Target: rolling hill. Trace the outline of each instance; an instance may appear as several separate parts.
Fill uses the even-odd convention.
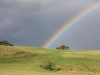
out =
[[[7,46],[0,46],[0,75],[100,75],[100,50],[91,50],[75,51],[68,51],[52,49],[39,48],[35,47],[19,46],[11,46],[13,47]],[[51,65],[52,70],[48,68],[46,68],[46,64],[47,66],[48,64],[52,64]]]

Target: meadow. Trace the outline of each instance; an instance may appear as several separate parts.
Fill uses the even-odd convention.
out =
[[[20,46],[0,46],[0,75],[100,75],[100,50],[84,50],[76,51],[71,50],[67,51],[68,50],[62,50],[50,49],[34,47]],[[40,65],[45,65],[51,62],[52,62],[52,66],[53,70],[52,71],[44,69],[45,68],[40,67]],[[57,68],[60,67],[60,69],[58,72]]]

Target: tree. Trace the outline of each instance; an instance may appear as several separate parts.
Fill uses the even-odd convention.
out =
[[[66,46],[65,45],[61,45],[60,48],[62,50],[64,50]]]
[[[59,46],[61,47],[56,47],[56,49],[63,50],[69,50],[69,47],[64,45]]]
[[[13,44],[9,43],[5,40],[1,41],[0,40],[0,45],[11,46],[15,46]]]
[[[2,43],[2,45],[6,45],[6,47],[8,42],[5,40],[3,40]]]

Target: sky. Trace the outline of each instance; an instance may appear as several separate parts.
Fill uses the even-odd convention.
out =
[[[0,0],[0,41],[5,40],[17,46],[30,46],[41,47],[48,41],[50,37],[52,37],[54,33],[60,29],[64,24],[68,22],[81,12],[90,6],[94,4],[100,0]],[[66,34],[56,41],[54,45],[51,47],[49,48],[55,48],[61,45],[64,45],[69,46],[70,49],[75,50],[91,50],[89,49],[96,50],[100,50],[100,7],[99,9],[95,11],[89,15],[84,19],[78,23],[77,24],[77,25],[70,29]]]

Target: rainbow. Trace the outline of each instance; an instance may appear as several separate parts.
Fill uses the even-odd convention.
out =
[[[95,11],[99,9],[100,9],[100,1],[98,2],[97,2],[94,4],[90,6],[86,9],[82,11],[82,12],[77,15],[72,19],[64,25],[61,27],[63,28],[61,28],[54,33],[53,36],[52,36],[44,43],[42,47],[45,48],[49,48],[50,47],[59,39],[70,30],[73,26],[78,25],[76,24],[82,20]]]

